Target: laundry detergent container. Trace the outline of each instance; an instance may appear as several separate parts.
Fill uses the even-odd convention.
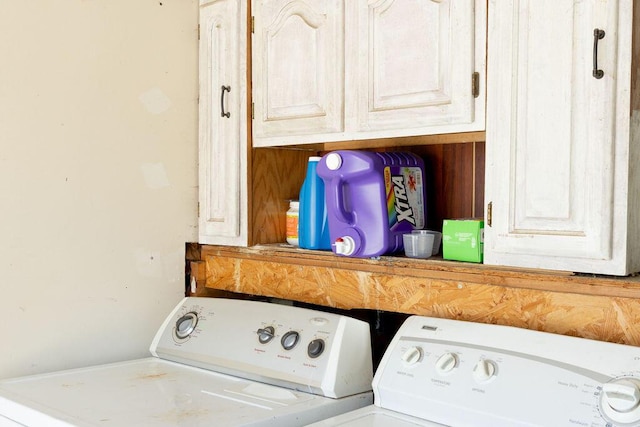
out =
[[[403,250],[403,240],[402,235],[416,229],[424,228],[426,220],[426,192],[424,180],[424,161],[419,157],[409,152],[375,152],[342,150],[329,153],[322,157],[317,167],[317,174],[324,180],[328,220],[332,251],[339,255],[353,257],[374,257]]]

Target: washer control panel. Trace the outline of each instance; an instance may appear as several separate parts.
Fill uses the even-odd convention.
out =
[[[244,300],[193,297],[184,299],[166,320],[158,332],[151,346],[151,351],[154,356],[224,373],[335,398],[370,391],[373,376],[369,325],[365,322],[345,316],[286,305]]]
[[[640,426],[640,348],[510,327],[414,316],[403,324],[384,355],[373,382],[376,405],[388,409],[446,425],[503,426],[588,426],[593,427]]]

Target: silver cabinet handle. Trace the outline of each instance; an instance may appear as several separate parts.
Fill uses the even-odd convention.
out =
[[[224,102],[225,92],[230,92],[231,90],[230,86],[226,86],[222,85],[221,88],[221,96],[220,100],[221,106],[221,117],[224,117],[229,118],[230,116],[230,112],[225,113],[224,106]]]

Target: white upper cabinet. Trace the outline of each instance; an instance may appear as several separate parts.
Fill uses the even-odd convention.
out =
[[[485,232],[485,263],[492,264],[623,275],[640,268],[638,253],[638,176],[631,168],[633,162],[638,162],[638,116],[630,125],[632,1],[516,0],[491,0],[489,4],[486,175],[487,222]],[[604,37],[594,40],[596,30],[604,30]],[[601,79],[594,70],[596,66],[603,73]]]
[[[247,47],[247,10],[245,1],[229,0],[215,0],[200,7],[200,46],[199,155],[199,243],[246,246],[248,238],[247,193],[247,93],[246,89],[247,73],[246,63]]]
[[[485,96],[484,89],[486,38],[486,3],[482,0],[254,0],[253,69],[253,98],[254,104],[253,143],[256,147],[484,130],[485,120]]]
[[[253,52],[252,56],[254,117],[253,128],[254,141],[267,140],[285,135],[309,135],[343,131],[344,63],[344,12],[342,0],[307,1],[295,0],[260,0],[254,2]]]
[[[382,130],[395,130],[394,135],[484,129],[483,102],[478,105],[481,121],[474,123],[476,106],[472,84],[474,71],[484,71],[484,63],[476,64],[475,37],[474,31],[476,14],[473,0],[375,0],[358,0],[351,2],[356,6],[349,16],[355,16],[356,20],[347,24],[347,28],[355,30],[348,42],[347,58],[353,58],[347,73],[347,87],[352,88],[347,93],[349,109],[350,129],[359,132]],[[484,26],[477,40],[484,45]],[[483,58],[485,52],[477,52]]]

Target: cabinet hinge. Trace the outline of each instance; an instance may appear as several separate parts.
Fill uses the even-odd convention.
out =
[[[479,97],[480,87],[480,76],[479,72],[474,72],[472,75],[472,94],[474,98],[475,98]]]
[[[492,225],[492,202],[489,202],[487,206],[486,218],[487,226],[491,227]]]
[[[254,102],[252,102],[251,107],[251,119],[253,120],[255,116],[254,115],[254,106],[255,106]]]
[[[251,32],[253,35],[255,28],[255,18],[253,15],[251,18]]]
[[[200,40],[200,24],[198,24],[198,29],[197,27],[198,35],[198,40]]]

